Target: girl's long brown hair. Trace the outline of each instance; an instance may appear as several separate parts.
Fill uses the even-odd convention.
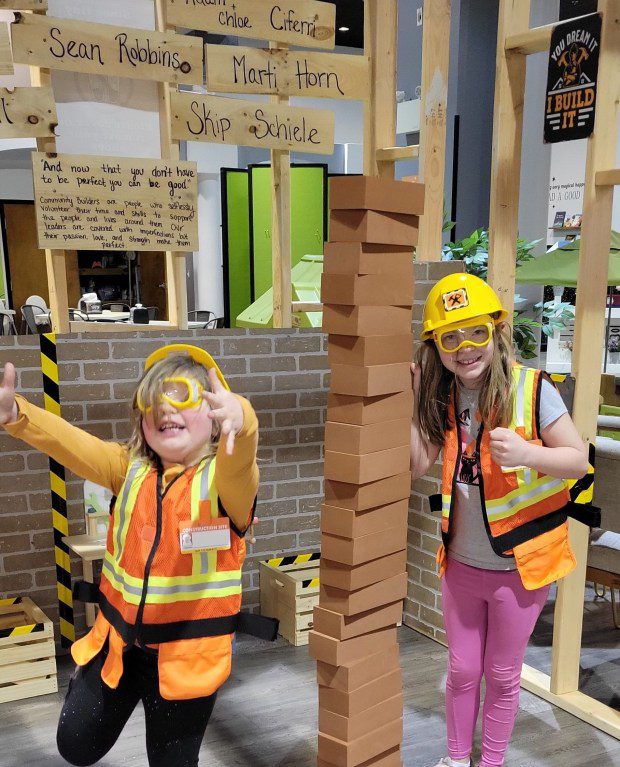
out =
[[[418,347],[415,361],[421,366],[421,377],[418,416],[421,429],[425,437],[434,445],[443,445],[446,431],[451,425],[448,419],[448,405],[456,377],[443,366],[434,341],[429,339]],[[501,323],[494,328],[494,349],[493,356],[480,392],[479,409],[485,428],[507,427],[512,419],[514,389],[512,379],[512,367],[514,363],[514,351],[510,326],[506,323]]]

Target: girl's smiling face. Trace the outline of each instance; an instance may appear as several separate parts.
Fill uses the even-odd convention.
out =
[[[479,347],[465,346],[453,353],[444,352],[436,343],[437,351],[444,367],[455,375],[465,388],[478,389],[482,387],[487,371],[491,364],[495,346],[494,338],[492,337],[487,345]]]
[[[211,443],[213,428],[213,420],[209,417],[210,406],[203,398],[198,407],[179,410],[166,401],[162,401],[157,418],[153,410],[148,410],[142,417],[142,431],[147,444],[160,458],[165,468],[170,465],[179,464],[190,466],[196,464],[205,455],[205,446]]]

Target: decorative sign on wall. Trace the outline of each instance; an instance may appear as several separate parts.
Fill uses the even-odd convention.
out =
[[[322,110],[301,108],[213,96],[202,96],[192,93],[179,92],[171,94],[171,109],[172,135],[174,139],[211,142],[330,155],[333,151],[335,122],[334,113]]]
[[[41,248],[93,250],[190,251],[198,249],[197,200],[197,169],[195,163],[56,154],[33,153],[33,170],[39,244]]]
[[[177,26],[246,38],[266,40],[311,48],[333,49],[335,45],[335,4],[311,0],[287,0],[276,3],[269,0],[167,0],[167,21]]]
[[[41,11],[46,10],[48,6],[47,0],[0,0],[0,9],[6,9],[16,11],[28,10]]]
[[[207,85],[209,90],[216,92],[266,94],[347,99],[367,99],[369,94],[369,59],[363,56],[314,52],[299,52],[282,49],[264,49],[223,45],[207,45],[205,49],[207,66]]]
[[[0,89],[0,139],[9,138],[54,137],[54,130],[57,124],[56,108],[52,89],[47,87],[33,88],[24,87],[11,90]]]
[[[72,21],[29,14],[19,15],[12,29],[13,57],[16,62],[53,69],[176,83],[203,84],[203,54],[201,41],[196,38],[177,34]]]
[[[584,138],[590,135],[594,128],[598,66],[601,32],[601,16],[597,13],[567,22],[555,27],[552,33],[549,57],[544,136],[546,142],[554,143]]]
[[[7,23],[0,22],[0,75],[12,75],[14,71],[13,64],[8,27]]]

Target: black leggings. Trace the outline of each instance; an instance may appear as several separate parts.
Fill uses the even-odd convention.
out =
[[[156,654],[134,647],[123,654],[123,674],[116,690],[110,688],[101,680],[101,669],[105,659],[105,652],[101,653],[86,666],[77,668],[71,680],[58,725],[57,744],[61,756],[71,764],[83,767],[97,763],[115,744],[138,701],[142,700],[145,713],[147,754],[149,767],[196,767],[203,738],[217,695],[188,700],[170,701],[160,696]]]

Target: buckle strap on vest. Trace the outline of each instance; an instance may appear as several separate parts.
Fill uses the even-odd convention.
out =
[[[578,521],[592,529],[601,527],[601,508],[591,505],[586,505],[577,503],[570,501],[566,506],[568,516]]]
[[[96,584],[84,581],[78,581],[73,584],[72,596],[75,601],[89,603],[99,603],[99,586]]]
[[[442,494],[434,494],[429,496],[429,503],[431,512],[438,513],[442,512]]]

